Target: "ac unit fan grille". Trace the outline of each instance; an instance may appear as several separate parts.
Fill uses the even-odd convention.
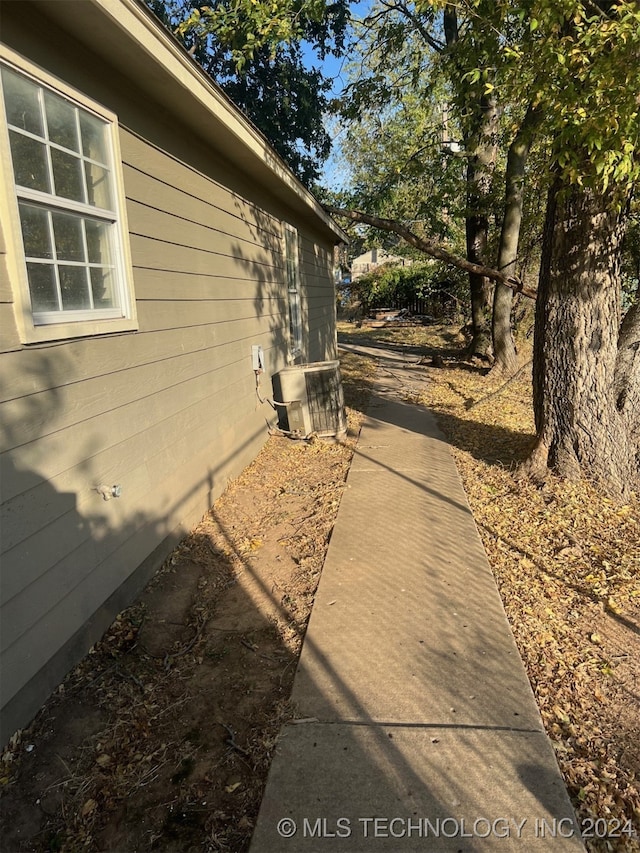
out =
[[[335,368],[334,370],[307,372],[305,376],[305,380],[307,395],[307,404],[314,431],[319,433],[335,431],[342,411],[341,397],[338,379]]]

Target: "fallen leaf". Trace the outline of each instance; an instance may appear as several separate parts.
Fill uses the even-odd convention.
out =
[[[97,807],[97,802],[93,799],[88,799],[84,804],[81,811],[81,816],[86,817],[95,811]]]

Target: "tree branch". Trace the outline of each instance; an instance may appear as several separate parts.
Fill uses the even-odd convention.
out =
[[[385,0],[381,0],[383,6],[390,11],[396,11],[408,19],[420,34],[426,43],[434,50],[438,53],[442,53],[445,47],[442,43],[435,39],[419,19],[417,15],[413,13],[402,3],[390,3]]]
[[[325,211],[331,215],[348,219],[352,221],[369,225],[388,232],[394,233],[403,238],[406,242],[428,255],[465,271],[486,277],[493,281],[499,282],[531,299],[536,299],[536,291],[528,287],[516,276],[507,276],[502,272],[493,268],[471,262],[450,252],[443,244],[437,241],[419,237],[399,222],[382,218],[354,210],[348,210],[334,207],[330,205],[323,205]]]

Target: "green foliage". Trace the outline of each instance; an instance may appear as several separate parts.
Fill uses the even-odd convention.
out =
[[[318,69],[307,69],[303,62],[301,40],[314,46],[319,57],[340,51],[349,15],[347,0],[342,0],[329,4],[315,0],[311,3],[286,0],[235,0],[195,6],[188,0],[146,0],[149,6],[264,135],[302,181],[308,185],[318,178],[320,166],[329,154],[332,141],[323,122],[331,85]]]
[[[362,206],[371,212],[408,222],[419,232],[454,240],[459,236],[456,220],[464,208],[464,192],[460,190],[465,165],[461,160],[443,153],[440,140],[442,115],[440,106],[431,99],[422,98],[419,93],[408,92],[400,104],[366,114],[359,123],[352,124],[347,132],[343,153],[351,169],[353,191]]]
[[[334,28],[338,34],[344,30],[348,18],[347,4],[343,2],[328,4],[321,0],[231,0],[220,0],[211,4],[192,9],[190,15],[182,20],[176,29],[176,34],[181,37],[214,34],[218,43],[225,46],[238,72],[242,72],[247,64],[254,60],[258,50],[266,49],[268,58],[275,60],[282,45],[298,42],[304,39],[319,40],[322,50],[326,50],[326,40],[330,28]]]
[[[383,264],[352,282],[350,286],[351,296],[359,301],[367,313],[372,307],[389,307],[409,303],[415,299],[433,299],[437,301],[451,301],[462,302],[468,289],[465,275],[458,270],[454,270],[437,261],[431,261],[403,266],[392,264]]]
[[[359,35],[360,57],[342,114],[358,121],[349,131],[344,155],[350,160],[354,188],[366,209],[407,222],[420,219],[428,233],[456,241],[456,227],[464,214],[463,168],[452,158],[442,159],[440,141],[445,122],[436,105],[448,104],[448,137],[463,140],[465,157],[475,157],[478,141],[473,137],[485,96],[495,96],[502,110],[499,144],[503,157],[529,106],[536,106],[542,118],[530,157],[522,249],[535,260],[541,229],[542,200],[553,178],[565,184],[588,184],[603,192],[612,184],[619,188],[619,203],[640,178],[640,6],[636,0],[476,0],[456,6],[443,0],[418,0],[412,3],[374,5]],[[494,222],[500,222],[502,182],[493,180]],[[502,173],[499,158],[496,174]]]
[[[341,137],[341,152],[350,172],[351,206],[385,217],[399,220],[420,236],[443,239],[460,251],[464,245],[464,227],[462,223],[465,206],[465,159],[447,154],[442,145],[444,122],[453,139],[459,139],[459,127],[455,117],[446,118],[446,104],[450,99],[449,83],[442,72],[438,53],[444,46],[436,15],[429,8],[419,15],[411,4],[393,6],[381,2],[372,7],[366,19],[354,28],[353,61],[347,68],[349,83],[343,95],[335,105],[347,127]],[[373,232],[367,244],[397,250],[387,234]]]
[[[626,192],[640,176],[640,128],[638,93],[640,89],[640,5],[634,0],[522,0],[514,3],[504,0],[472,0],[467,4],[477,38],[464,44],[467,82],[485,80],[485,91],[498,91],[503,101],[521,109],[530,104],[538,107],[544,118],[540,133],[554,140],[547,168],[566,184],[589,184],[603,191],[613,183]],[[436,7],[443,8],[446,4],[439,0]]]
[[[553,11],[550,3],[537,3],[540,21],[536,46],[551,73],[552,87],[541,80],[535,93],[548,117],[548,124],[555,137],[555,160],[566,182],[580,184],[586,181],[604,190],[611,184],[629,188],[640,176],[640,161],[638,157],[640,134],[638,94],[640,90],[640,8],[636,2],[565,3]]]

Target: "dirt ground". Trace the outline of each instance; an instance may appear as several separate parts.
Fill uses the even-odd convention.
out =
[[[30,728],[18,734],[5,751],[0,768],[0,835],[5,853],[28,851],[190,851],[244,853],[248,847],[278,731],[293,712],[288,701],[297,659],[375,369],[373,361],[343,353],[342,368],[349,420],[349,436],[344,445],[270,438],[255,462],[230,486],[211,511],[174,552],[134,606],[123,612],[108,632],[45,705]],[[580,818],[627,821],[640,833],[640,588],[640,524],[638,500],[624,507],[612,506],[587,484],[566,484],[552,480],[542,487],[518,481],[513,474],[531,443],[530,376],[505,386],[488,381],[476,365],[457,362],[463,341],[451,328],[359,330],[342,328],[352,342],[382,342],[407,354],[406,400],[433,407],[450,442],[546,726]],[[627,836],[588,841],[590,851],[638,851],[640,844]],[[410,377],[416,369],[429,379],[427,391],[414,391]]]

